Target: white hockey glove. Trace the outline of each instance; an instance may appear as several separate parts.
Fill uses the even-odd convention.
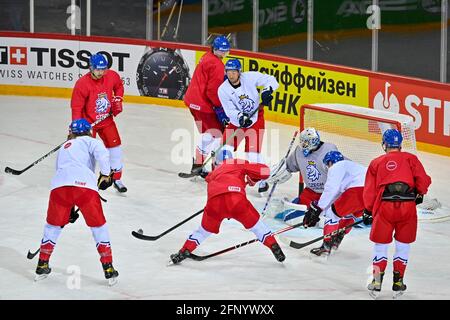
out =
[[[279,184],[283,183],[287,181],[291,178],[292,174],[287,170],[286,164],[286,160],[284,157],[278,164],[271,166],[270,176],[269,177],[266,181],[269,183],[279,183]]]

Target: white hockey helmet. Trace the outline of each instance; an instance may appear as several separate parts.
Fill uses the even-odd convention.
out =
[[[300,145],[303,151],[303,153],[305,157],[307,156],[320,145],[320,136],[318,132],[315,128],[309,127],[303,130],[300,134]]]

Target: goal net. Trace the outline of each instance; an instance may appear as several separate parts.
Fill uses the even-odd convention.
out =
[[[302,130],[307,127],[314,127],[319,133],[322,141],[334,143],[342,154],[351,160],[367,166],[375,158],[383,154],[385,154],[381,146],[382,136],[385,130],[392,128],[399,130],[403,137],[402,150],[415,154],[417,154],[415,134],[415,130],[411,116],[356,106],[343,104],[325,103],[303,105],[300,116],[300,129]],[[430,199],[430,197],[426,197],[426,201],[421,205],[422,208],[433,210],[439,207],[440,203],[435,199]]]

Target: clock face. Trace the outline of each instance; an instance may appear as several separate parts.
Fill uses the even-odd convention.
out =
[[[164,98],[175,99],[182,99],[189,84],[190,78],[188,68],[181,55],[170,49],[161,48],[155,51],[147,52],[140,61],[136,75],[138,88],[141,95]]]

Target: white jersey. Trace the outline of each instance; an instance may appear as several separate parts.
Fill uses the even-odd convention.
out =
[[[97,179],[95,173],[95,166],[96,160],[99,164],[100,172],[105,175],[109,175],[110,169],[109,153],[101,141],[88,136],[80,136],[76,138],[65,142],[58,152],[56,163],[56,173],[51,182],[51,190],[64,186],[74,186],[86,188],[98,191],[97,184]]]
[[[237,127],[240,127],[239,120],[239,114],[242,113],[252,114],[259,106],[260,95],[257,90],[257,86],[262,86],[265,88],[271,87],[275,91],[279,86],[279,85],[275,77],[254,71],[240,73],[240,85],[237,87],[232,86],[230,82],[227,80],[221,84],[218,90],[218,95],[223,108],[226,114],[230,118],[230,122]],[[258,120],[258,111],[251,117],[252,125]]]
[[[286,167],[289,172],[300,172],[303,178],[306,187],[317,193],[323,193],[325,183],[327,180],[328,167],[323,164],[323,159],[327,152],[332,151],[332,150],[337,151],[337,147],[333,144],[325,142],[317,149],[305,157],[301,147],[297,146],[294,152],[289,155],[286,162]]]
[[[367,167],[355,162],[348,160],[344,160],[334,163],[331,168],[328,169],[328,175],[324,190],[317,205],[324,210],[330,207],[341,194],[348,189],[355,187],[363,187],[367,170]]]

